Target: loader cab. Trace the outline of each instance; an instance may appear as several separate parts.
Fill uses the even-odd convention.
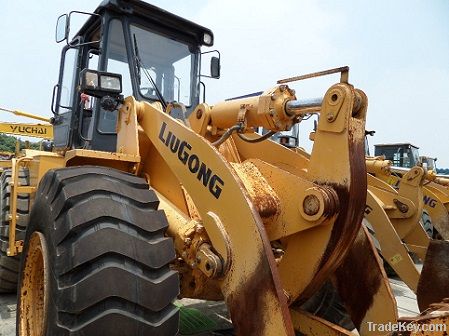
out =
[[[375,149],[375,156],[385,156],[386,160],[389,160],[393,162],[393,166],[408,168],[412,168],[420,163],[418,149],[420,148],[409,143],[398,143],[396,144],[380,144],[374,145]]]
[[[427,170],[431,170],[435,172],[437,172],[437,168],[436,164],[437,158],[426,156],[421,156],[419,157],[421,165],[427,169]]]
[[[54,132],[55,148],[59,150],[82,148],[112,152],[116,151],[116,131],[117,111],[108,111],[103,108],[99,98],[79,93],[80,75],[84,69],[93,70],[121,75],[121,92],[124,97],[132,95],[138,100],[158,104],[163,109],[166,103],[175,101],[184,104],[189,114],[200,101],[200,78],[201,46],[213,46],[213,35],[210,30],[144,2],[136,0],[106,0],[92,13],[72,12],[59,18],[56,31],[56,41],[66,41],[66,45],[62,50],[59,79],[53,93],[52,110],[55,114],[54,123]],[[70,36],[72,18],[82,15],[88,19],[76,34]],[[217,67],[220,63],[214,58],[215,71],[213,77],[217,77]]]
[[[273,135],[271,139],[276,142],[286,147],[291,149],[299,147],[299,134],[300,130],[299,128],[299,124],[293,124],[292,128],[288,131],[282,131],[277,133]],[[269,131],[264,129],[261,135]]]

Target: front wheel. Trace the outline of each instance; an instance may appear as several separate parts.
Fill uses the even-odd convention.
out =
[[[17,335],[177,335],[180,314],[173,303],[179,292],[179,275],[169,268],[169,263],[176,257],[172,240],[164,235],[168,225],[164,212],[157,209],[158,203],[157,197],[143,179],[108,168],[92,167],[75,167],[48,171],[40,183],[30,217],[21,264],[20,274],[17,321]]]

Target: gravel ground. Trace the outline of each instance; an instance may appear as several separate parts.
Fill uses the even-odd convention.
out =
[[[15,336],[16,309],[16,294],[0,294],[0,336]]]
[[[178,300],[178,304],[188,308],[194,308],[200,311],[205,316],[216,323],[216,327],[214,332],[195,334],[195,336],[230,336],[234,335],[232,331],[232,325],[226,307],[223,302],[216,302],[188,299]],[[0,294],[0,336],[15,336],[16,309],[16,296],[9,294]],[[413,316],[418,314],[418,309],[416,303],[416,297],[404,283],[398,279],[391,279],[390,282],[398,304],[398,311],[400,316]]]
[[[198,309],[204,315],[215,322],[217,331],[197,334],[194,336],[229,336],[233,335],[232,331],[232,327],[226,307],[223,302],[216,302],[188,299],[178,300],[178,303],[185,307]],[[0,336],[15,336],[16,315],[16,294],[0,294]]]

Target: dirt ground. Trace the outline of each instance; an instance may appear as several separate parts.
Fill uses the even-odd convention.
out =
[[[0,336],[15,336],[16,309],[16,294],[0,294]]]
[[[182,307],[191,308],[197,310],[207,319],[215,325],[215,332],[204,332],[193,334],[196,336],[228,336],[233,335],[231,321],[230,321],[226,307],[223,302],[215,302],[198,300],[185,299],[177,301],[177,304],[184,306]],[[0,294],[0,336],[16,336],[16,294]]]
[[[213,332],[196,333],[195,336],[229,336],[233,335],[232,326],[226,307],[223,302],[216,302],[187,299],[177,301],[177,304],[190,309],[198,311],[202,317],[213,323],[215,327]],[[399,316],[413,316],[418,314],[418,308],[416,302],[416,296],[403,282],[398,279],[390,279],[390,283],[398,304],[398,308]],[[16,296],[13,294],[0,294],[0,336],[15,336],[16,309]]]

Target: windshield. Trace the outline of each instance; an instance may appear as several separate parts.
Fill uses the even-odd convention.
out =
[[[407,144],[405,145],[388,145],[384,146],[378,145],[375,146],[375,156],[384,155],[386,159],[392,161],[394,166],[409,168],[416,166],[419,161],[419,153],[417,148]]]
[[[195,65],[196,63],[197,55],[190,50],[189,45],[154,33],[141,26],[131,25],[131,40],[137,44],[138,54],[141,63],[139,71],[140,75],[139,90],[142,96],[149,99],[159,100],[157,92],[152,82],[154,82],[166,102],[177,101],[182,103],[187,106],[191,106],[195,89],[199,76],[197,75],[198,69]]]
[[[410,164],[410,168],[417,165],[419,161],[419,153],[417,149],[415,148],[411,148],[411,155]]]

